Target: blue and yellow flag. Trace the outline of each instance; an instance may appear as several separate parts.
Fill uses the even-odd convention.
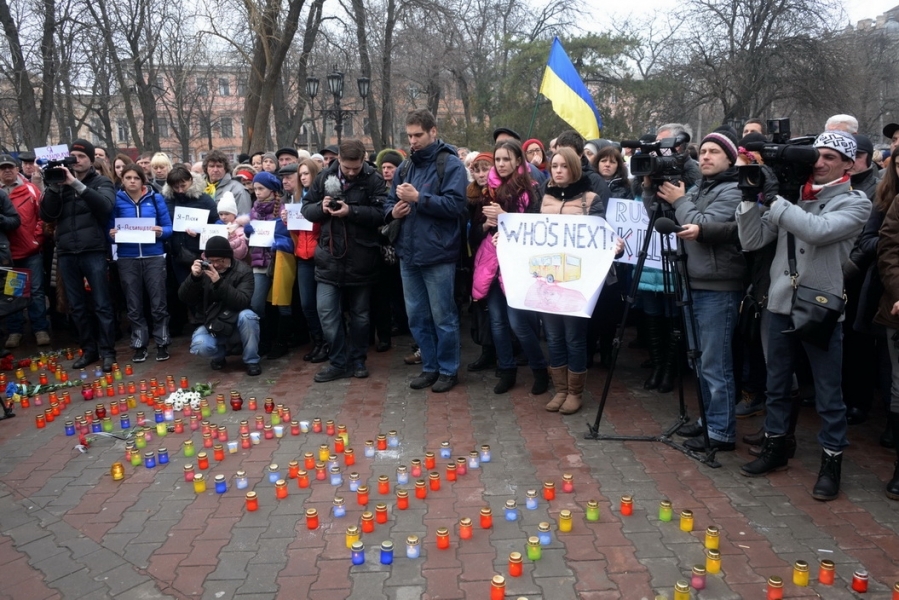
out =
[[[584,83],[563,48],[557,36],[553,42],[539,92],[552,102],[554,112],[588,140],[599,138],[602,125],[602,119]]]

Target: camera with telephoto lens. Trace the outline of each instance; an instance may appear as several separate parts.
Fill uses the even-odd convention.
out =
[[[746,150],[758,153],[765,166],[769,167],[778,180],[778,194],[794,203],[798,200],[801,188],[813,173],[814,166],[818,159],[819,151],[812,146],[816,137],[810,136],[790,138],[789,119],[768,120],[769,129],[773,128],[774,143],[754,142],[746,144]],[[760,193],[765,183],[765,171],[761,165],[745,165],[738,168],[738,187],[747,194]],[[783,144],[776,140],[784,140]]]
[[[689,156],[686,152],[682,152],[677,149],[690,141],[689,133],[683,132],[674,137],[665,138],[652,142],[622,140],[620,145],[624,148],[631,148],[637,151],[631,158],[630,167],[631,174],[637,177],[650,177],[654,192],[660,185],[667,181],[677,186],[683,180],[684,168]]]
[[[72,171],[71,166],[77,163],[77,158],[70,156],[66,156],[61,159],[55,160],[48,160],[41,165],[42,171],[43,179],[46,184],[60,184],[65,182],[67,178],[66,174],[66,170]]]

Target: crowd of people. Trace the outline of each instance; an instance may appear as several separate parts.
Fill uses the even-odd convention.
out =
[[[409,387],[447,393],[458,383],[463,341],[459,315],[467,309],[479,356],[465,368],[472,372],[496,370],[495,394],[504,394],[520,382],[519,366],[529,366],[532,395],[548,394],[545,409],[571,415],[582,407],[587,371],[595,362],[609,367],[628,289],[634,285],[638,335],[632,345],[647,348],[645,388],[669,393],[686,366],[696,370],[705,417],[678,430],[690,451],[733,451],[737,419],[766,413],[763,430],[744,438],[757,458],[741,468],[744,475],[757,476],[785,467],[795,452],[795,427],[803,402],[815,404],[820,420],[821,469],[812,495],[821,501],[837,498],[848,425],[865,419],[878,390],[890,414],[881,444],[894,447],[899,439],[899,212],[899,172],[888,156],[899,147],[899,124],[883,129],[892,147],[877,151],[852,117],[837,114],[812,141],[818,158],[797,190],[786,191],[758,147],[767,141],[764,122],[752,118],[740,134],[725,125],[689,145],[689,125],[666,123],[641,141],[679,140],[670,153],[684,158],[679,177],[635,178],[628,171],[631,150],[607,140],[587,140],[571,129],[546,143],[497,127],[492,150],[477,152],[441,141],[435,118],[428,110],[415,110],[405,119],[408,149],[385,149],[372,156],[360,140],[348,139],[314,154],[292,148],[240,156],[236,165],[215,149],[196,164],[174,164],[164,153],[145,153],[136,161],[78,139],[69,146],[73,164],[47,184],[31,153],[0,157],[0,265],[30,270],[32,295],[27,315],[39,346],[51,344],[49,312],[70,317],[83,352],[73,366],[80,369],[99,360],[108,372],[115,360],[119,314],[127,314],[133,363],[148,360],[151,341],[158,361],[168,360],[170,339],[189,327],[191,353],[210,359],[211,369],[224,369],[227,355],[240,355],[249,376],[261,373],[261,356],[277,360],[308,342],[301,359],[322,365],[313,378],[318,383],[368,375],[367,351],[390,351],[394,335],[410,332],[415,344],[404,362],[422,368]],[[618,262],[608,273],[591,319],[517,309],[508,305],[496,250],[498,216],[504,213],[604,216],[611,198],[642,200],[648,212],[674,219],[686,261],[689,308],[666,270],[645,268],[635,284],[631,266]],[[845,319],[814,344],[797,334],[795,304],[801,288],[846,298]],[[115,242],[123,218],[152,219],[152,243]],[[21,312],[7,317],[7,349],[21,345],[25,318]],[[741,165],[760,165],[764,181],[755,187],[737,185]],[[899,463],[886,495],[899,500]]]

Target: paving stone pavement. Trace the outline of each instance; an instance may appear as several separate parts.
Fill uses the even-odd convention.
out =
[[[172,461],[152,469],[125,464],[126,479],[115,483],[110,474],[111,463],[124,460],[125,442],[98,438],[84,454],[64,432],[63,422],[95,406],[78,399],[44,430],[35,428],[36,407],[17,409],[17,417],[0,425],[0,563],[10,583],[0,586],[1,599],[112,598],[119,600],[169,598],[454,599],[487,599],[494,574],[506,576],[506,597],[551,600],[672,598],[675,580],[688,579],[692,565],[704,562],[703,533],[708,524],[721,528],[722,574],[708,576],[706,589],[690,597],[721,600],[765,597],[765,581],[774,574],[786,579],[786,598],[889,598],[892,585],[899,580],[899,503],[887,500],[883,492],[896,456],[876,444],[883,418],[853,427],[843,469],[843,492],[836,501],[821,504],[810,497],[819,462],[814,409],[803,409],[798,432],[799,448],[789,470],[756,480],[739,476],[739,466],[748,459],[747,447],[717,456],[722,468],[712,469],[659,442],[585,440],[587,424],[594,419],[607,371],[596,367],[588,375],[586,408],[571,417],[545,412],[547,397],[530,396],[531,373],[520,367],[518,384],[509,394],[493,395],[494,373],[461,373],[461,384],[446,395],[408,389],[419,368],[403,364],[411,339],[396,337],[393,351],[369,354],[370,377],[316,384],[311,380],[318,366],[302,362],[300,350],[278,361],[264,361],[263,376],[249,379],[235,363],[218,373],[187,353],[187,338],[175,339],[170,362],[136,364],[133,380],[186,376],[193,382],[215,380],[217,394],[236,390],[259,399],[260,411],[213,413],[210,422],[226,426],[230,439],[236,439],[240,420],[262,415],[262,399],[272,397],[300,421],[318,418],[346,425],[357,463],[344,469],[340,488],[314,479],[307,489],[288,478],[289,497],[278,501],[264,469],[275,462],[285,474],[289,463],[334,442],[333,436],[311,433],[269,440],[210,463],[208,491],[198,495],[184,476],[183,443],[188,438],[202,451],[200,431],[151,438],[145,450],[168,448]],[[627,349],[621,355],[599,431],[623,435],[658,435],[677,420],[677,395],[643,391],[640,351]],[[416,498],[412,479],[408,511],[396,509],[396,467],[424,457],[426,451],[436,452],[440,489],[428,489],[426,499]],[[352,566],[345,538],[346,528],[382,502],[388,506],[389,521],[364,534],[365,564]],[[552,540],[538,561],[524,560],[522,577],[509,577],[508,554],[526,551],[526,541],[543,521],[553,524]],[[449,441],[454,459],[489,444],[492,460],[449,482],[438,446]],[[259,511],[249,512],[232,476],[243,469],[259,499]],[[400,446],[364,457],[365,441],[396,430]],[[525,509],[526,490],[540,490],[546,480],[556,483],[555,500],[540,499],[537,510]],[[811,587],[792,586],[792,562],[801,559],[811,563]],[[836,562],[836,585],[817,583],[817,563],[823,557]],[[853,572],[862,567],[870,573],[870,591],[863,597],[849,590]],[[347,480],[351,471],[370,487],[369,503],[361,507]],[[379,564],[379,543],[389,539],[396,545],[392,565]],[[676,514],[688,508],[695,515],[693,532],[680,531]],[[658,505],[666,497],[676,510],[672,523],[659,521]],[[464,516],[474,520],[473,539],[460,540],[458,522]],[[421,558],[405,557],[405,539],[419,535]],[[573,531],[560,534],[557,527],[561,510],[573,512]],[[588,523],[584,508],[590,499],[600,503],[601,520]],[[622,516],[618,502],[622,495],[634,496],[634,515]],[[334,519],[331,510],[335,494],[344,498],[347,516]],[[450,549],[437,548],[436,531],[444,526],[450,530]],[[479,510],[490,506],[494,520],[490,530],[479,527]],[[219,473],[227,476],[228,492],[217,495],[210,480]],[[506,521],[503,508],[508,499],[517,500],[517,521]],[[738,422],[740,436],[761,426],[759,417]],[[308,530],[304,511],[316,508],[321,526]],[[562,473],[574,476],[575,492],[562,493]],[[389,476],[389,493],[378,493],[379,475]],[[462,365],[473,359],[475,349],[465,342]],[[687,386],[688,408],[696,398]],[[120,346],[123,365],[130,351]]]

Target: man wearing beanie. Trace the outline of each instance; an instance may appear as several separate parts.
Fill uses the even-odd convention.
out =
[[[259,317],[249,308],[254,289],[253,271],[246,264],[235,260],[232,248],[227,239],[217,235],[208,240],[204,255],[205,260],[197,260],[192,264],[190,274],[182,283],[178,292],[179,299],[187,305],[200,307],[204,317],[204,324],[197,328],[192,335],[190,347],[191,354],[211,359],[211,368],[216,371],[224,368],[227,354],[241,354],[249,376],[261,375],[260,358],[258,353],[259,333]]]
[[[747,193],[736,212],[739,236],[744,251],[756,250],[776,240],[776,253],[770,268],[770,283],[766,308],[768,314],[768,362],[765,437],[759,458],[743,466],[742,473],[748,476],[759,476],[786,467],[790,456],[787,439],[790,428],[792,377],[798,354],[804,351],[808,357],[815,386],[816,409],[822,421],[817,441],[823,447],[820,470],[812,495],[817,500],[833,500],[839,495],[842,453],[847,444],[846,408],[841,393],[842,325],[838,323],[826,348],[803,342],[788,331],[792,328],[791,315],[795,286],[800,285],[841,297],[844,289],[842,270],[855,240],[868,218],[871,204],[862,192],[851,190],[849,172],[853,165],[857,145],[852,135],[841,131],[828,131],[818,136],[814,144],[819,153],[812,176],[801,188],[795,204],[778,195],[769,210],[762,216],[754,193]],[[789,258],[791,244],[796,264],[791,266]],[[794,283],[791,273],[799,274]]]
[[[878,170],[873,163],[873,157],[874,149],[872,141],[867,136],[860,134],[853,135],[857,143],[856,155],[853,166],[850,170],[850,180],[852,189],[862,191],[867,196],[869,200],[873,201],[877,186],[879,182]]]
[[[80,370],[102,358],[104,371],[111,372],[116,357],[115,344],[115,317],[111,299],[107,273],[107,226],[115,201],[115,190],[112,181],[96,172],[93,166],[95,155],[94,146],[86,140],[78,139],[70,145],[70,154],[77,162],[66,170],[64,183],[48,184],[40,208],[41,221],[56,223],[57,272],[61,274],[70,312],[78,333],[79,342],[83,353],[72,366]],[[90,286],[90,299],[85,289],[85,278]],[[93,305],[92,313],[88,308],[89,303]]]
[[[699,153],[699,167],[702,177],[697,186],[686,192],[683,181],[676,186],[669,182],[662,183],[657,196],[674,208],[676,221],[684,228],[678,235],[687,255],[688,282],[692,291],[695,327],[687,323],[686,330],[689,335],[695,329],[698,339],[689,341],[701,352],[696,368],[706,415],[706,424],[711,448],[721,451],[731,451],[735,449],[736,429],[735,403],[736,389],[731,348],[745,272],[745,261],[733,235],[721,235],[721,224],[734,222],[734,214],[742,196],[737,186],[737,170],[735,166],[738,154],[736,133],[728,126],[711,132],[702,140]],[[691,438],[684,445],[696,451],[704,449],[703,424],[695,423],[681,428],[680,435]],[[644,202],[647,198],[648,182],[644,182]]]

